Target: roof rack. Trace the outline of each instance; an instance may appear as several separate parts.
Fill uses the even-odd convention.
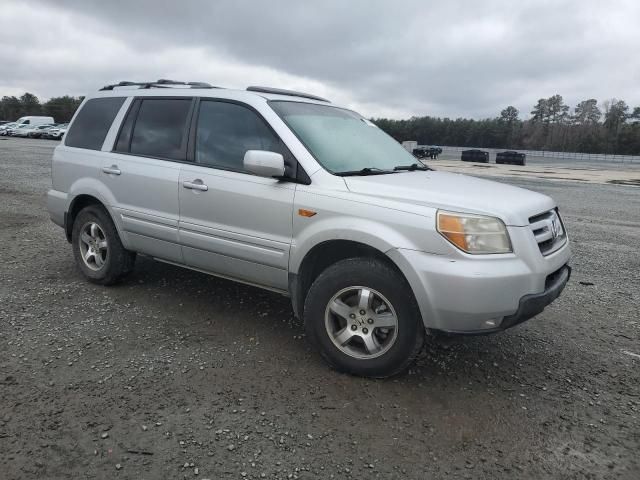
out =
[[[140,82],[122,81],[116,84],[107,85],[100,89],[100,91],[105,91],[112,90],[117,87],[136,86],[140,89],[161,88],[169,88],[172,86],[179,86],[179,85],[191,88],[220,88],[211,85],[205,82],[184,82],[165,79],[160,79],[156,81]]]
[[[263,93],[277,94],[281,95],[294,96],[331,103],[330,101],[321,97],[301,92],[283,89],[267,87],[254,86],[250,86],[245,90],[249,91]]]

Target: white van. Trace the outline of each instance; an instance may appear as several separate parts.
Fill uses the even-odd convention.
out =
[[[55,124],[53,117],[49,116],[26,116],[19,118],[16,122],[17,125],[27,125],[25,124],[33,125]]]

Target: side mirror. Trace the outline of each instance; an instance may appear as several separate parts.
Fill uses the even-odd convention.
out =
[[[262,177],[283,177],[285,172],[284,159],[282,155],[274,152],[259,150],[248,150],[243,157],[244,168],[248,171]]]

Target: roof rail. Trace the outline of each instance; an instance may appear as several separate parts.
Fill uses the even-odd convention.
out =
[[[141,89],[160,88],[168,88],[171,86],[179,86],[179,85],[191,88],[220,88],[211,85],[205,82],[184,82],[165,79],[160,79],[156,81],[140,82],[122,81],[116,84],[107,85],[100,89],[100,91],[108,91],[118,87],[137,86]]]
[[[250,86],[245,90],[249,91],[263,93],[277,94],[281,95],[294,96],[331,103],[329,100],[313,95],[301,92],[283,89],[267,87],[254,86]]]

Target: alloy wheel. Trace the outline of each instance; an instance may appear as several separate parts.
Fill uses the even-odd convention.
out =
[[[82,259],[87,267],[94,271],[98,271],[105,265],[108,254],[108,245],[106,237],[101,227],[95,222],[87,222],[80,230],[79,246]]]
[[[398,329],[398,321],[396,312],[391,303],[379,292],[371,288],[362,286],[353,286],[342,289],[333,296],[326,307],[325,316],[325,326],[327,333],[334,344],[340,351],[352,357],[360,359],[371,359],[381,356],[391,348],[397,339]]]

